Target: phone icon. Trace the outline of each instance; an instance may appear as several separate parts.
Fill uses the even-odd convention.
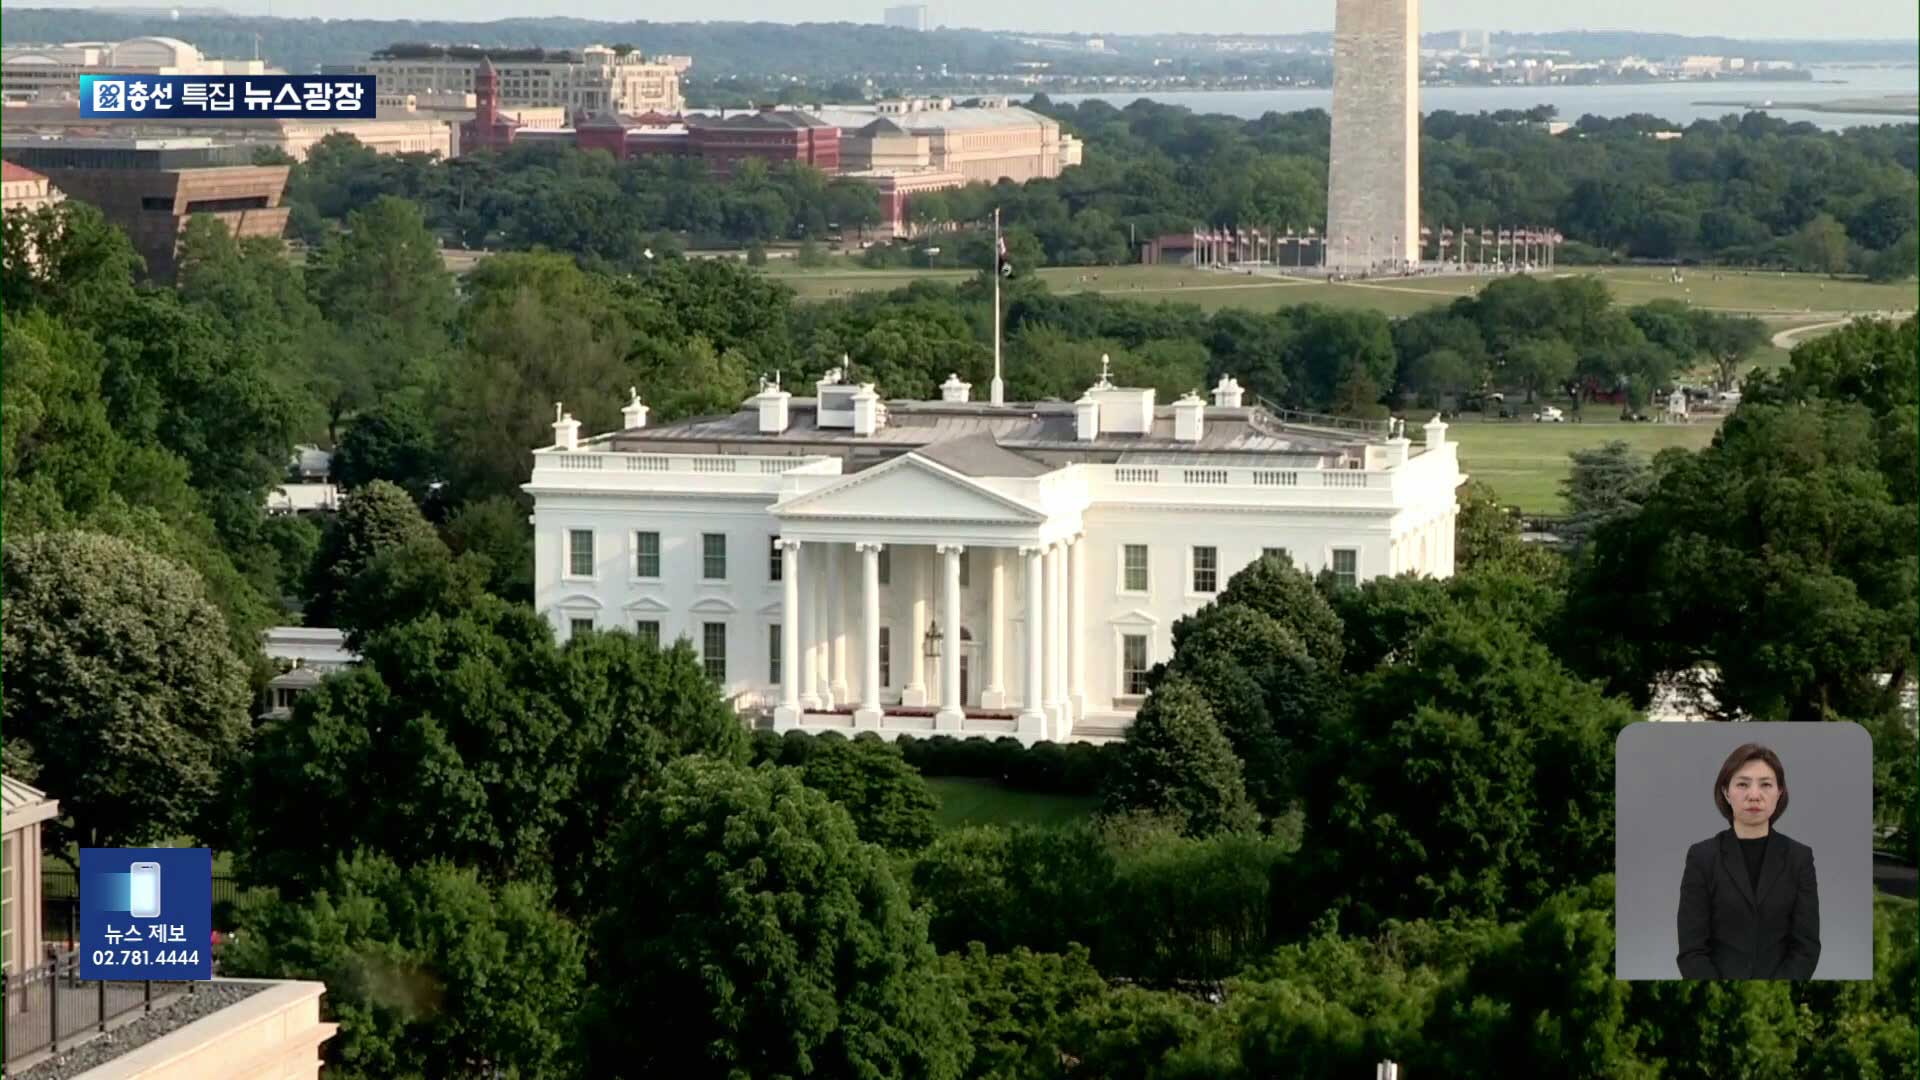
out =
[[[160,863],[150,862],[132,862],[130,869],[130,914],[136,918],[155,918],[161,914]]]

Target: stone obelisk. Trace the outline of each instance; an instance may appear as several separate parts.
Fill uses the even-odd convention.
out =
[[[1419,63],[1418,0],[1335,0],[1334,77],[1325,258],[1328,268],[1353,272],[1411,264],[1419,261]]]

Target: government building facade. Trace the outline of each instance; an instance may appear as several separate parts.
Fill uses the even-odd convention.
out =
[[[832,371],[804,399],[770,383],[734,413],[652,426],[637,394],[623,411],[623,430],[582,439],[579,422],[556,407],[555,444],[534,451],[535,604],[561,635],[619,629],[665,643],[684,636],[737,708],[770,716],[776,730],[1015,736],[1025,743],[1121,737],[1144,698],[1147,671],[1169,657],[1173,622],[1209,604],[1239,569],[1269,554],[1355,582],[1406,572],[1451,576],[1456,490],[1464,479],[1444,422],[1428,422],[1417,446],[1395,425],[1283,417],[1244,400],[1237,381],[1223,377],[1208,401],[1193,393],[1164,406],[1150,389],[1114,387],[1104,376],[1076,402],[974,403],[969,385],[949,377],[939,401],[889,401]]]

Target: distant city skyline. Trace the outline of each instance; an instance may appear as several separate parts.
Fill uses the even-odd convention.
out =
[[[1710,0],[1680,5],[1667,0],[1617,0],[1603,5],[1581,0],[1426,0],[1420,22],[1429,30],[1486,29],[1497,32],[1626,31],[1763,39],[1913,39],[1920,16],[1920,0],[1861,0],[1816,8],[1787,0]],[[1054,0],[1041,6],[1026,0],[939,0],[929,3],[931,24],[1013,32],[1271,34],[1331,31],[1333,0],[1280,4],[1267,0],[1188,0],[1178,5],[1115,5],[1109,0]],[[647,6],[649,22],[880,22],[883,10],[899,0],[669,0]],[[475,21],[550,16],[631,22],[636,10],[617,0],[422,0],[407,11],[416,20]],[[270,9],[277,16],[340,19],[387,19],[394,8],[381,0],[228,0],[181,6],[217,6],[236,14],[261,14]],[[16,8],[169,7],[121,0],[91,3],[29,0]]]

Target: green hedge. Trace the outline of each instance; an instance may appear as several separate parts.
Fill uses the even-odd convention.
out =
[[[941,734],[925,739],[902,735],[895,742],[907,762],[926,777],[963,777],[993,780],[1014,789],[1049,794],[1098,795],[1117,758],[1119,744],[1055,743],[1042,741],[1029,748],[1010,736],[961,738]],[[753,763],[771,762],[798,767],[805,764],[819,740],[845,740],[837,731],[814,735],[799,731],[780,733],[762,730],[753,733]],[[879,739],[876,733],[861,732],[856,739]]]

